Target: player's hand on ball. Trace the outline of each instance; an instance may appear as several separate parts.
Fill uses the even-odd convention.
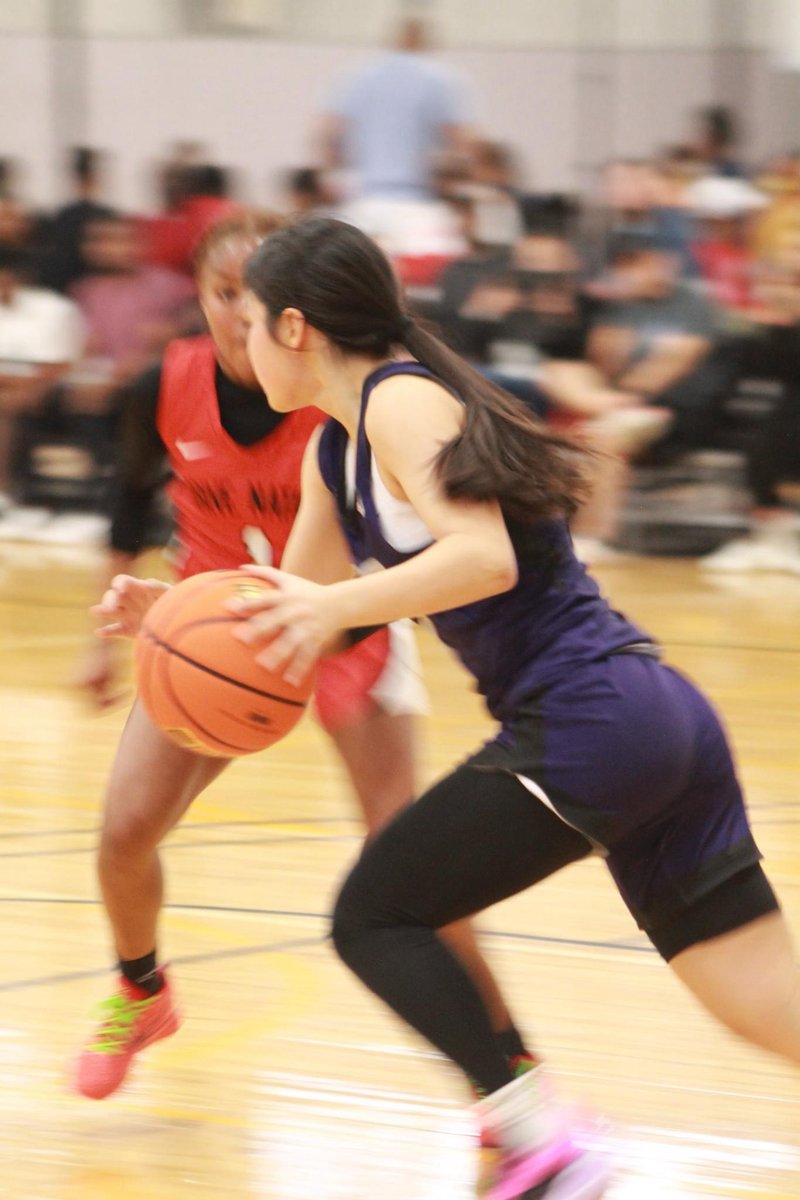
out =
[[[333,615],[328,588],[274,568],[246,566],[247,572],[264,578],[274,585],[274,590],[266,591],[257,597],[235,600],[230,606],[243,620],[234,635],[243,642],[256,648],[263,645],[255,660],[272,672],[279,673],[290,684],[297,687],[310,672],[326,646],[340,630]]]
[[[111,584],[98,605],[94,606],[91,611],[105,621],[96,631],[98,637],[135,637],[139,631],[144,617],[155,602],[170,585],[162,581],[153,579],[145,580],[128,575],[118,575],[112,579]]]

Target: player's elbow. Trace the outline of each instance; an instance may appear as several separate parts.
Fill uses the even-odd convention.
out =
[[[494,543],[482,545],[479,554],[479,562],[487,596],[498,594],[511,590],[518,582],[518,564],[510,541],[500,540]]]
[[[505,562],[498,572],[498,593],[509,591],[515,587],[518,581],[519,575],[518,565],[513,554],[510,559]]]

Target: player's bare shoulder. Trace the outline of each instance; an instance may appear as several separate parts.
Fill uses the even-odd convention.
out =
[[[382,380],[371,392],[365,419],[365,432],[370,443],[375,447],[414,440],[448,440],[458,434],[462,428],[464,412],[462,404],[445,386],[433,379],[412,375],[397,374]]]

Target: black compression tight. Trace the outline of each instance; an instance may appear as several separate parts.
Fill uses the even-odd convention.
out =
[[[341,890],[334,915],[333,938],[338,954],[370,990],[489,1092],[506,1085],[512,1076],[477,990],[461,965],[435,934],[435,930],[481,910],[523,890],[591,852],[591,844],[534,797],[511,775],[463,766],[443,780],[399,816],[368,845]]]

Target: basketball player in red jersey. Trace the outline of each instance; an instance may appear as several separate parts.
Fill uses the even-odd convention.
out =
[[[243,267],[248,256],[277,226],[276,218],[241,213],[212,228],[197,255],[198,290],[210,334],[171,343],[162,362],[129,386],[122,400],[120,466],[115,495],[106,591],[96,610],[105,623],[82,671],[82,682],[101,706],[113,701],[117,644],[108,635],[134,636],[144,615],[168,584],[129,575],[141,549],[151,501],[159,485],[166,454],[172,473],[170,488],[176,519],[178,572],[182,577],[247,561],[278,564],[299,504],[301,459],[310,435],[324,417],[313,408],[285,415],[272,411],[247,359]],[[179,1021],[167,975],[157,959],[157,925],[164,896],[158,846],[199,794],[221,773],[228,760],[203,756],[175,745],[155,727],[137,700],[125,725],[107,789],[97,871],[119,961],[118,990],[105,1002],[101,1024],[77,1060],[76,1088],[84,1096],[101,1099],[123,1084],[136,1052],[178,1029]],[[412,643],[403,627],[383,630],[321,666],[316,701],[319,716],[347,768],[371,835],[415,794],[413,721],[425,703]],[[479,987],[494,1018],[499,1043],[516,1072],[532,1064],[469,927],[462,922],[445,933]]]

